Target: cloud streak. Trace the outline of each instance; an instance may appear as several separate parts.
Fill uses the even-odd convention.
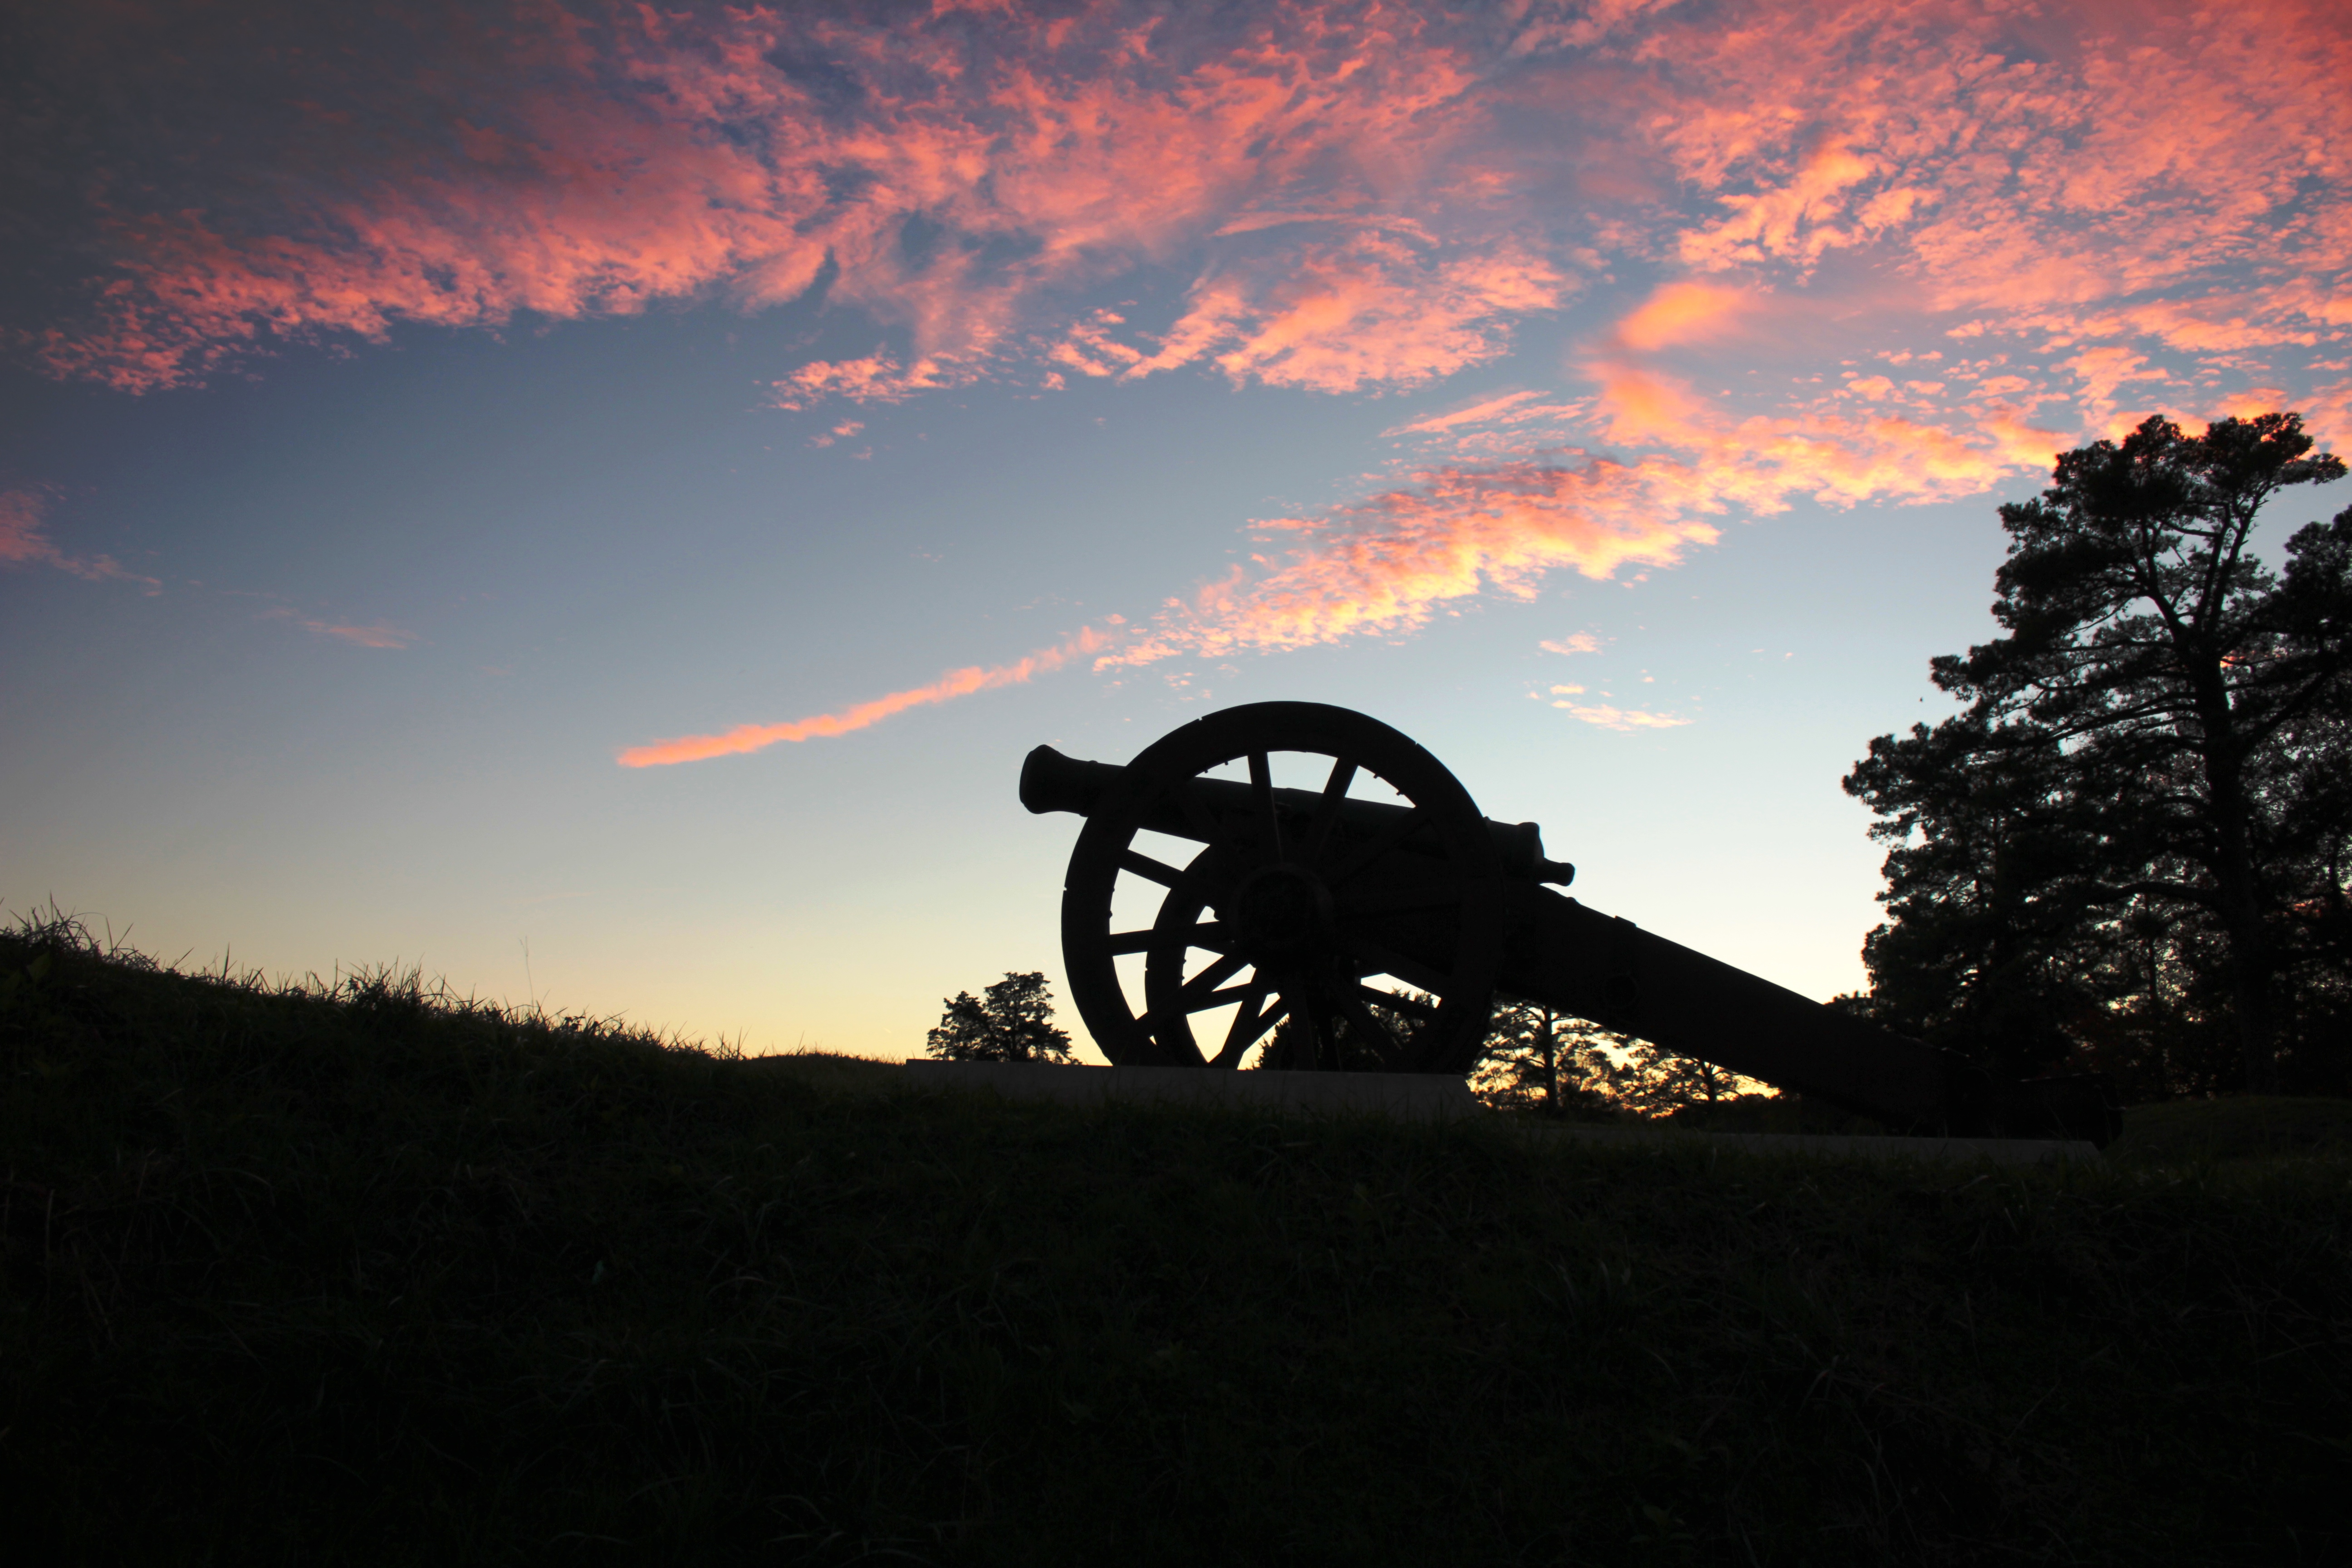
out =
[[[1038,675],[1099,653],[1109,640],[1108,633],[1087,627],[1060,644],[1030,654],[1011,663],[993,667],[969,667],[946,672],[933,682],[891,693],[832,712],[782,723],[739,725],[724,731],[662,740],[624,749],[616,758],[621,766],[635,768],[663,766],[758,752],[775,745],[854,732],[913,708],[947,702],[963,696],[1027,682]]]
[[[327,621],[298,616],[289,611],[282,613],[302,630],[364,647],[391,650],[404,649],[415,641],[415,634],[382,622],[361,624]]]
[[[0,492],[0,567],[48,566],[90,581],[121,581],[138,584],[151,594],[161,592],[162,584],[154,578],[129,571],[109,555],[78,556],[64,552],[48,535],[45,520],[49,498],[40,490],[22,487]]]

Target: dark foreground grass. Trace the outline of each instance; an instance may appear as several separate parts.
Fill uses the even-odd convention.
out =
[[[1112,1108],[1090,1112],[898,1089],[895,1070],[835,1060],[733,1060],[623,1031],[454,1004],[383,975],[303,994],[163,973],[54,926],[0,938],[0,1165],[7,1179],[0,1367],[0,1492],[11,1542],[55,1562],[1280,1563],[2342,1563],[2352,1385],[2351,1161],[2182,1157],[2035,1173],[1553,1145],[1498,1130]]]

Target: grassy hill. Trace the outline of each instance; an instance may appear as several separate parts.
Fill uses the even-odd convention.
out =
[[[831,1058],[734,1059],[627,1030],[478,1007],[385,974],[303,990],[169,973],[55,924],[0,937],[0,1148],[5,1254],[0,1315],[0,1494],[12,1538],[66,1562],[1276,1563],[2327,1563],[2352,1552],[2339,1502],[2352,1466],[2352,1171],[2341,1105],[2170,1107],[2136,1116],[2108,1165],[2035,1173],[1556,1145],[1502,1130],[1124,1107],[1089,1111],[905,1089],[897,1069]]]

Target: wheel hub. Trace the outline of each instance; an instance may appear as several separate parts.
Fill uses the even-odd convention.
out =
[[[1297,957],[1329,948],[1333,932],[1333,900],[1322,879],[1305,867],[1285,862],[1259,868],[1244,878],[1235,894],[1233,921],[1246,950],[1272,958]]]

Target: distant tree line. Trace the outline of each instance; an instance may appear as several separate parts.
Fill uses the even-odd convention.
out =
[[[2134,1100],[2231,1090],[2345,1093],[2352,1082],[2352,509],[2293,531],[2275,575],[2250,549],[2262,510],[2285,489],[2342,478],[2345,464],[2315,446],[2294,414],[2215,422],[2200,437],[2152,417],[2119,444],[2102,440],[2059,457],[2052,485],[2036,500],[2000,509],[2011,549],[1995,579],[1999,638],[1930,664],[1934,683],[1969,706],[1943,722],[1878,737],[1843,784],[1877,815],[1873,835],[1886,845],[1885,920],[1865,940],[1869,993],[1845,1004],[1893,1028],[1969,1053],[2015,1075],[2084,1067],[2113,1071]]]

